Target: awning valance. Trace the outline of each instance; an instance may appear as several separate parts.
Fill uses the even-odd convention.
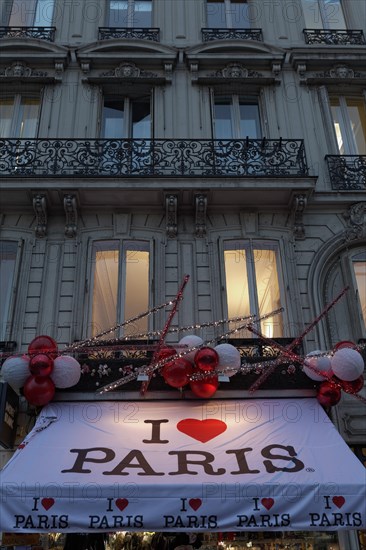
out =
[[[20,532],[157,531],[332,530],[365,528],[365,469],[350,450],[316,400],[312,398],[295,399],[184,401],[52,403],[44,408],[34,428],[1,473],[1,501],[0,530]]]

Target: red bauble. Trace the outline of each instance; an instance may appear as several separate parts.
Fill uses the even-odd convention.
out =
[[[193,368],[191,362],[183,358],[179,358],[174,361],[170,362],[163,366],[162,371],[162,375],[167,383],[171,386],[176,388],[180,388],[184,386],[189,382],[189,378],[193,371]]]
[[[330,407],[336,405],[340,401],[341,397],[341,389],[335,384],[331,381],[325,381],[320,384],[317,393],[317,398],[320,404],[325,407]]]
[[[348,381],[340,380],[340,383],[343,390],[347,393],[352,394],[356,394],[363,389],[364,383],[364,378],[363,374],[359,376],[359,377],[352,381]]]
[[[157,363],[162,361],[168,358],[177,354],[176,350],[172,348],[168,347],[162,347],[158,353],[156,360]]]
[[[57,357],[58,353],[58,347],[56,341],[50,337],[46,335],[41,335],[43,336],[39,336],[32,340],[28,347],[28,355],[32,356],[39,354],[45,354],[49,355],[53,359]]]
[[[212,397],[215,393],[218,387],[219,382],[217,376],[212,376],[201,380],[195,380],[190,382],[190,387],[193,393],[198,397],[204,398],[208,398]]]
[[[48,377],[30,376],[27,380],[25,384],[23,389],[24,395],[28,402],[32,405],[37,406],[41,406],[45,405],[51,401],[55,393],[55,386],[52,380]]]
[[[354,342],[350,341],[339,341],[334,347],[334,351],[336,351],[340,349],[349,348],[355,348],[356,346],[356,344]]]
[[[32,374],[36,376],[43,377],[49,376],[53,370],[54,362],[52,358],[47,355],[43,354],[38,354],[33,356],[30,360],[29,365],[29,369]]]
[[[206,371],[212,371],[216,369],[218,365],[219,361],[219,356],[217,352],[213,348],[207,347],[203,347],[197,351],[194,357],[194,361],[196,366],[201,370]]]

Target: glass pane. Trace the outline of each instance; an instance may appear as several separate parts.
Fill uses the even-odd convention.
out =
[[[249,14],[248,9],[248,5],[246,0],[231,0],[230,4],[227,7],[227,15],[228,25],[232,28],[250,28]]]
[[[125,137],[124,124],[124,99],[118,100],[110,100],[106,99],[104,103],[103,113],[102,132],[102,137],[110,139],[121,138]]]
[[[341,0],[321,0],[321,8],[323,23],[324,28],[329,29],[346,29],[346,24],[343,13],[341,2]]]
[[[207,0],[207,28],[225,28],[227,27],[225,11],[225,5],[223,0]]]
[[[36,136],[38,126],[39,114],[40,102],[38,98],[22,98],[21,100],[18,117],[15,130],[16,134],[19,138],[32,138]]]
[[[247,137],[254,139],[261,137],[261,133],[259,111],[258,105],[254,104],[245,104],[240,101],[239,107],[240,111],[240,137]]]
[[[310,29],[323,29],[323,24],[319,7],[318,0],[302,0],[302,5],[304,20],[305,28]]]
[[[347,99],[348,114],[351,126],[353,137],[355,142],[356,148],[357,153],[361,155],[366,155],[366,110],[364,101],[361,99]]]
[[[133,18],[133,27],[151,27],[151,23],[152,19],[151,15],[152,9],[152,4],[151,0],[135,0],[135,8]]]
[[[35,13],[34,24],[36,26],[52,26],[54,5],[54,0],[38,0]]]
[[[140,101],[134,101],[132,104],[132,138],[151,138],[151,125],[150,104],[150,100],[142,100]]]
[[[0,244],[0,279],[1,283],[0,288],[0,322],[1,320],[0,334],[1,338],[5,338],[9,312],[9,308],[12,295],[12,288],[14,275],[14,271],[17,251],[17,243],[5,241],[1,241]]]
[[[275,251],[267,249],[253,249],[253,260],[255,272],[257,295],[259,310],[259,315],[261,316],[274,310],[281,307],[280,293],[276,259],[276,255]],[[261,327],[263,334],[270,338],[274,338],[283,336],[283,322],[282,315],[277,315],[262,322]]]
[[[11,138],[11,125],[14,113],[14,99],[13,98],[9,99],[0,99],[0,138]]]
[[[232,123],[231,116],[231,112],[232,108],[230,100],[226,99],[215,99],[214,113],[215,121],[215,139],[232,139],[233,135]]]
[[[95,243],[93,250],[93,254],[94,270],[92,304],[92,332],[93,336],[116,325],[117,319],[118,276],[119,260],[118,244],[112,241],[106,242]]]
[[[149,256],[148,245],[143,244],[139,247],[132,243],[126,244],[124,253],[126,278],[124,302],[124,321],[132,318],[148,310],[149,306]],[[148,330],[148,317],[146,316],[126,326],[126,331],[129,335],[138,334],[145,334]]]
[[[239,249],[224,250],[224,258],[226,285],[226,293],[229,318],[250,315],[250,308],[248,284],[248,278],[246,260],[246,250],[237,248]],[[234,329],[239,323],[232,322],[228,325],[230,330]]]
[[[366,325],[366,253],[353,256],[352,260],[356,281],[357,285],[358,295],[364,322]]]
[[[128,0],[110,0],[109,9],[109,15],[108,26],[115,27],[128,27]]]
[[[37,0],[14,0],[12,5],[12,9],[9,20],[9,26],[33,26],[34,18],[35,20],[36,4]]]
[[[334,128],[336,135],[339,153],[344,155],[347,147],[346,142],[345,128],[344,130],[340,104],[338,98],[331,98],[330,101],[331,109],[333,120]]]

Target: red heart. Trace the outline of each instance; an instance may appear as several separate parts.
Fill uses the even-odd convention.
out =
[[[216,437],[222,433],[227,429],[226,423],[222,421],[213,419],[200,420],[190,418],[179,421],[177,425],[178,430],[192,438],[204,443]]]
[[[267,510],[270,510],[274,504],[274,500],[271,498],[264,498],[260,500],[262,504]]]
[[[201,507],[202,503],[201,499],[197,498],[198,499],[190,499],[189,502],[190,507],[195,511]]]
[[[345,498],[342,496],[334,496],[332,499],[333,503],[339,508],[340,508],[344,505],[345,501]]]
[[[54,504],[55,502],[53,498],[43,498],[41,502],[42,505],[46,511],[50,509]]]
[[[118,498],[116,501],[116,504],[120,511],[122,511],[128,506],[129,502],[127,499],[122,498]]]

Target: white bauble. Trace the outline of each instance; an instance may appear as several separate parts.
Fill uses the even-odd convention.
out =
[[[322,381],[327,379],[326,377],[316,373],[306,366],[307,365],[321,371],[331,374],[332,366],[330,358],[327,356],[316,356],[324,353],[320,350],[316,350],[309,353],[305,358],[303,370],[309,378],[315,381]]]
[[[241,364],[241,360],[240,353],[237,348],[230,344],[225,343],[217,345],[214,349],[218,354],[219,358],[219,362],[216,370],[230,377],[237,373],[239,369]]]
[[[51,378],[57,388],[68,388],[74,386],[79,382],[81,375],[81,368],[79,362],[71,356],[58,356],[54,361],[54,366],[53,370],[51,374]]]
[[[357,379],[363,373],[364,367],[364,362],[362,357],[359,352],[350,348],[342,348],[335,352],[331,361],[333,373],[340,379],[346,381],[352,381]]]
[[[200,346],[202,346],[204,342],[203,339],[198,336],[194,335],[187,335],[180,340],[178,344],[180,346],[185,346],[189,349],[194,347],[197,348]],[[185,355],[184,354],[184,359],[186,359],[193,362],[194,361],[194,357],[197,351],[197,349],[196,349],[191,352]],[[178,348],[178,353],[183,352],[184,352],[184,348]]]
[[[1,368],[1,374],[4,380],[9,383],[9,385],[16,389],[23,387],[28,377],[30,376],[29,365],[30,360],[28,356],[14,356],[6,359],[3,364]]]

